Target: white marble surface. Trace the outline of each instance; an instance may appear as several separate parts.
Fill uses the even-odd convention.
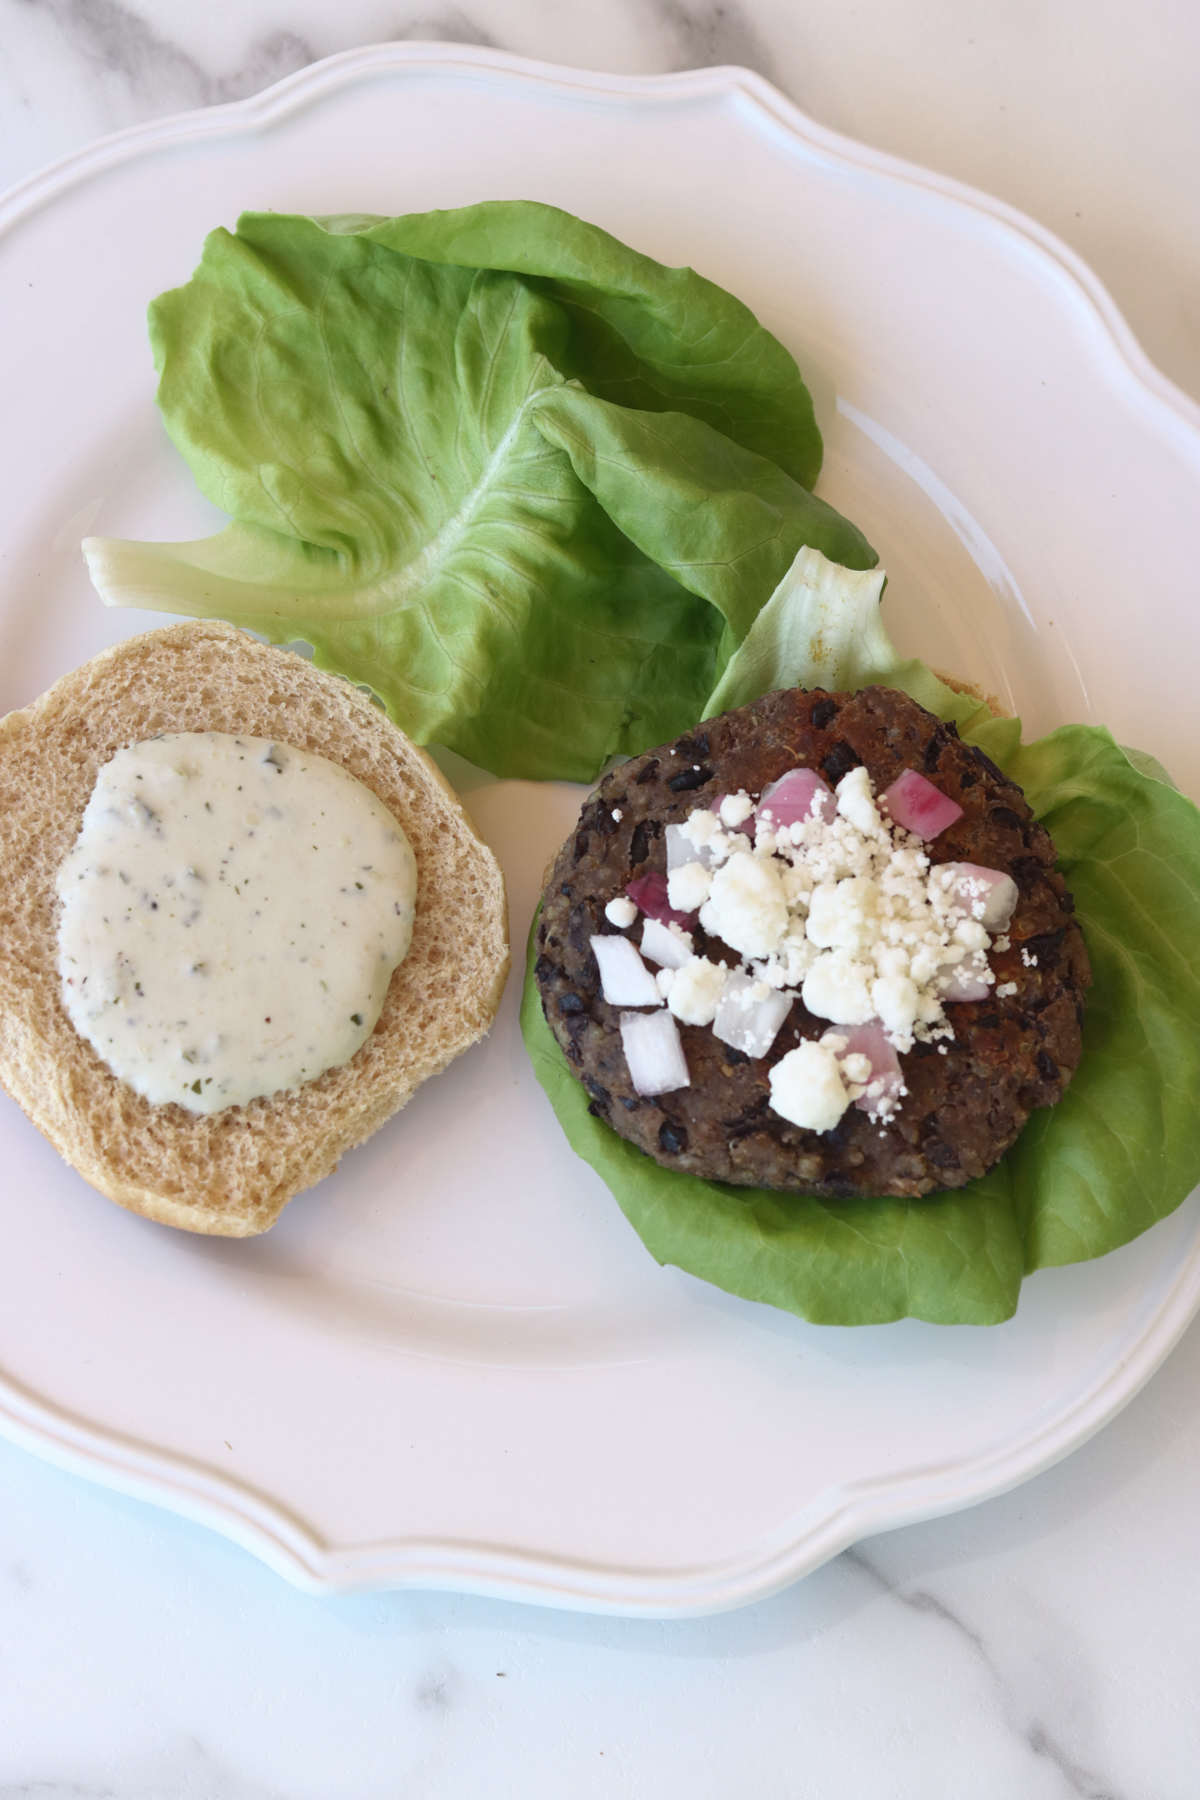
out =
[[[451,1596],[394,1594],[332,1601],[310,1600],[210,1533],[72,1478],[0,1443],[0,1794],[261,1800],[393,1796],[754,1796],[756,1800],[930,1800],[971,1795],[988,1800],[1191,1800],[1200,1785],[1200,1644],[1196,1544],[1200,1536],[1200,1326],[1194,1327],[1161,1373],[1112,1426],[1053,1472],[973,1511],[871,1540],[774,1600],[723,1618],[682,1624],[600,1621]],[[1049,0],[1040,7],[973,0],[875,0],[804,10],[785,0],[608,0],[602,9],[579,0],[395,0],[241,0],[186,7],[177,0],[0,0],[0,187],[99,134],[167,112],[242,96],[321,54],[389,37],[475,41],[570,64],[640,73],[737,60],[767,75],[822,122],[1001,194],[1067,239],[1100,272],[1154,360],[1200,399],[1200,13],[1185,0]]]

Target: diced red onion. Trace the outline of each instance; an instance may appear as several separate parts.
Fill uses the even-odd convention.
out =
[[[989,996],[992,984],[986,978],[987,972],[979,969],[973,960],[965,960],[948,970],[949,984],[940,989],[940,998],[945,1002],[965,1002],[986,1000]]]
[[[639,1094],[649,1097],[690,1085],[689,1074],[676,1022],[670,1012],[622,1013],[619,1020],[623,1046],[632,1084]]]
[[[904,1082],[898,1056],[894,1046],[887,1038],[881,1020],[876,1018],[860,1026],[837,1028],[837,1035],[846,1039],[847,1049],[839,1054],[839,1058],[852,1054],[866,1055],[871,1064],[870,1084],[882,1082],[879,1092],[861,1095],[854,1103],[858,1109],[869,1112],[878,1110],[881,1100],[895,1098]]]
[[[600,970],[603,997],[609,1004],[629,1006],[659,1006],[662,1002],[653,974],[646,967],[635,945],[627,938],[618,935],[590,937],[590,945]]]
[[[736,971],[728,975],[712,1029],[717,1038],[750,1057],[761,1057],[767,1054],[792,1005],[793,995],[773,990],[764,999],[743,1004],[742,997],[755,983],[755,978]]]
[[[770,824],[776,829],[804,822],[815,816],[829,823],[836,817],[837,803],[835,795],[818,773],[810,768],[798,767],[787,772],[764,789],[756,808],[760,818],[766,810],[771,814]]]
[[[881,798],[894,823],[930,842],[962,816],[963,809],[916,770],[906,769],[889,787]]]
[[[664,874],[653,870],[644,876],[637,877],[627,885],[625,892],[646,916],[665,924],[676,923],[685,929],[690,929],[696,924],[697,914],[680,912],[669,906],[667,880]]]
[[[1019,897],[1017,885],[1011,876],[987,867],[964,862],[956,862],[937,866],[930,878],[940,880],[969,917],[977,919],[992,933],[1003,931],[1007,927]],[[975,910],[982,903],[982,911]]]
[[[647,916],[644,923],[641,941],[641,955],[663,968],[676,969],[683,967],[690,959],[692,952],[687,943],[662,922]]]

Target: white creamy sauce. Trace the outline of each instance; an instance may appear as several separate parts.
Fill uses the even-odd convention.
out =
[[[416,860],[399,824],[376,796],[342,768],[316,755],[265,740],[206,733],[163,735],[120,751],[101,769],[75,844],[60,866],[56,887],[62,903],[58,940],[63,1004],[73,1024],[119,1078],[152,1103],[174,1102],[206,1115],[305,1083],[350,1060],[375,1028],[391,977],[411,942],[416,894]]]

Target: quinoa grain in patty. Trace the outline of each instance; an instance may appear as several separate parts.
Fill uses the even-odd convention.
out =
[[[1079,1062],[1083,994],[1091,975],[1051,840],[1031,815],[1021,792],[980,752],[899,691],[872,687],[852,696],[790,690],[770,694],[612,772],[584,807],[576,830],[558,855],[544,896],[536,974],[547,1021],[601,1118],[664,1166],[723,1181],[840,1198],[873,1195],[916,1196],[961,1185],[989,1168],[1014,1140],[1033,1108],[1055,1103]],[[830,786],[863,767],[878,797],[906,770],[917,771],[962,811],[923,848],[932,864],[969,863],[1013,877],[1018,894],[1010,922],[987,951],[995,982],[984,999],[944,1003],[952,1037],[919,1025],[898,1059],[906,1094],[880,1117],[849,1104],[830,1130],[805,1129],[772,1107],[771,1073],[798,1044],[841,1030],[794,998],[773,1043],[764,1055],[747,1055],[715,1036],[708,1024],[677,1024],[690,1083],[653,1096],[636,1092],[621,1040],[621,1007],[605,1000],[591,938],[613,936],[640,941],[640,926],[619,925],[628,909],[605,910],[639,877],[666,874],[666,830],[726,793],[759,797],[769,784],[797,766],[817,771]],[[694,922],[694,953],[734,971],[744,960],[738,951]]]

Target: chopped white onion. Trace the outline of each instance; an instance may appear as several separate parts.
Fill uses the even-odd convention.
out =
[[[662,968],[681,969],[690,959],[692,952],[692,937],[648,916],[644,922],[641,941],[641,955]]]
[[[953,862],[936,866],[930,873],[930,889],[936,888],[952,896],[955,901],[971,918],[976,919],[989,931],[994,933],[1003,931],[1010,921],[1019,896],[1017,885],[1011,876],[987,867],[964,862]]]
[[[755,997],[751,991],[767,986],[750,976],[734,972],[728,975],[712,1030],[717,1038],[752,1058],[766,1056],[791,1008],[794,995],[768,989],[763,997]]]
[[[622,1013],[619,1020],[622,1042],[632,1084],[639,1094],[649,1097],[690,1085],[688,1069],[675,1019],[667,1012],[651,1013]]]
[[[613,1005],[640,1006],[660,1006],[662,1002],[653,974],[646,967],[635,945],[627,938],[620,936],[592,936],[589,941],[599,967],[604,1000]]]
[[[990,978],[991,972],[985,965],[982,969],[973,957],[955,965],[942,965],[949,978],[948,983],[939,991],[943,1002],[961,1002],[980,1001],[988,999],[994,977]]]
[[[708,845],[698,846],[685,834],[682,826],[673,824],[667,826],[665,830],[668,875],[675,870],[689,863],[698,863],[706,869],[712,866],[712,854]]]

